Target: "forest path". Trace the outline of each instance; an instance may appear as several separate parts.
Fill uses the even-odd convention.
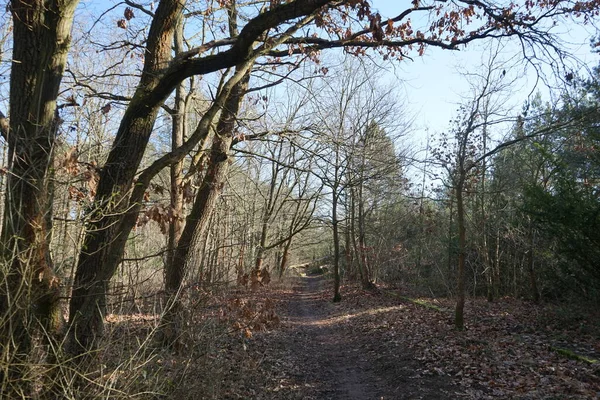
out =
[[[280,310],[284,326],[280,334],[271,340],[268,364],[278,371],[278,387],[273,389],[274,398],[355,400],[362,399],[441,399],[456,398],[455,390],[449,379],[438,376],[423,376],[418,374],[420,362],[412,357],[410,350],[399,341],[389,342],[365,326],[361,326],[360,316],[379,312],[374,310],[357,307],[348,313],[348,306],[332,303],[330,299],[329,281],[321,276],[307,276],[298,278],[291,293],[286,296],[284,309]],[[349,298],[343,301],[350,302],[354,300]]]

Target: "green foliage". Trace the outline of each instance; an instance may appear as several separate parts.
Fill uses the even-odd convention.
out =
[[[574,290],[587,296],[598,297],[600,293],[600,155],[598,151],[600,143],[599,116],[597,112],[598,102],[597,77],[593,80],[587,83],[573,94],[565,97],[565,105],[555,113],[565,119],[569,118],[575,121],[572,127],[555,132],[548,140],[535,143],[531,150],[545,168],[542,174],[545,179],[529,182],[523,189],[523,210],[532,218],[539,228],[544,239],[554,250],[554,256],[560,269],[553,278],[563,280],[563,290]]]

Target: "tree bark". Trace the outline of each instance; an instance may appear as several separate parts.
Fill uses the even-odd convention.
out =
[[[190,262],[189,255],[194,242],[205,233],[213,210],[218,198],[224,186],[230,163],[229,156],[237,115],[249,82],[249,70],[235,86],[230,94],[222,111],[216,133],[213,138],[209,162],[205,177],[197,194],[191,211],[186,220],[185,226],[174,253],[173,262],[173,267],[166,276],[165,287],[168,297],[167,308],[161,321],[162,331],[160,339],[165,346],[176,348],[179,344],[179,338],[182,306],[179,294]]]
[[[51,228],[51,184],[49,172],[53,167],[53,151],[58,122],[57,99],[70,45],[72,21],[77,1],[27,1],[15,0],[10,2],[13,25],[13,51],[10,82],[10,118],[8,130],[4,129],[9,149],[7,184],[0,249],[4,265],[1,278],[4,282],[0,291],[0,327],[1,346],[7,353],[2,356],[15,355],[8,373],[18,375],[26,365],[26,359],[33,345],[33,336],[37,333],[54,335],[62,329],[62,315],[59,302],[60,296],[59,281],[54,272],[49,247]]]
[[[333,302],[340,302],[342,298],[341,297],[340,288],[341,284],[340,269],[340,245],[338,212],[338,187],[337,180],[332,189],[332,227],[333,231],[334,253],[334,291]],[[338,167],[336,162],[336,178],[338,175]]]
[[[464,315],[465,293],[465,280],[466,276],[465,269],[466,245],[466,226],[463,194],[464,178],[462,175],[456,187],[457,213],[457,218],[459,234],[458,243],[458,256],[457,299],[455,314],[455,328],[458,330],[464,330]]]
[[[183,175],[184,159],[182,158],[170,166],[170,204],[173,217],[169,225],[167,249],[167,261],[165,267],[165,276],[169,274],[169,270],[173,268],[173,260],[176,247],[183,230],[183,211],[184,200],[182,183],[183,181]],[[174,150],[182,146],[184,142],[186,117],[185,118],[186,105],[184,84],[180,83],[176,88],[174,101],[175,105],[172,116],[172,127],[171,148]],[[175,35],[174,46],[176,54],[180,54],[183,50],[183,24],[181,18],[177,25]]]

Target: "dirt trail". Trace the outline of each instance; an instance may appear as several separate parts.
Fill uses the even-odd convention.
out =
[[[323,293],[324,285],[329,282],[318,276],[299,277],[283,316],[284,330],[270,347],[278,354],[271,353],[271,357],[277,360],[279,386],[275,389],[273,398],[357,400],[362,399],[441,399],[456,398],[456,390],[447,379],[436,376],[423,377],[415,374],[420,363],[411,357],[410,352],[394,343],[386,343],[374,333],[361,333],[360,318],[355,318],[340,310],[340,306],[331,303]]]

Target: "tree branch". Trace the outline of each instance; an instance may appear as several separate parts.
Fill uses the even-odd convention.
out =
[[[9,127],[9,123],[8,118],[4,115],[2,111],[0,111],[0,134],[4,139],[4,140],[8,142]]]

